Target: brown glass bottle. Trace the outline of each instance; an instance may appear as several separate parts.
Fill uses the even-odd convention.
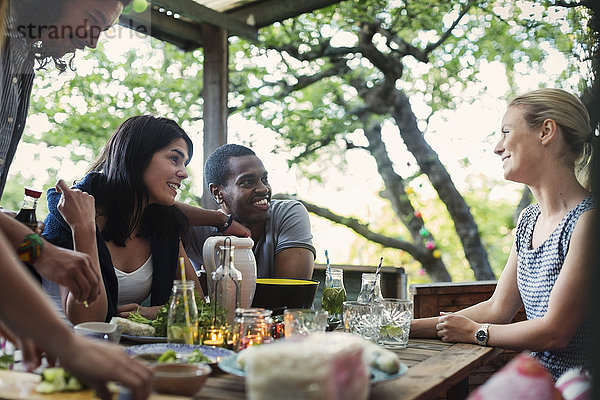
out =
[[[25,188],[25,195],[22,208],[20,210],[16,215],[15,219],[29,227],[31,230],[35,230],[37,226],[36,207],[37,201],[41,195],[42,191],[37,191],[29,188]]]

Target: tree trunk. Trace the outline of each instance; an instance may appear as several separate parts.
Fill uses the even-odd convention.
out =
[[[420,262],[433,281],[451,281],[451,278],[441,258],[437,258],[433,257],[432,252],[427,249],[420,231],[425,226],[422,218],[415,216],[415,211],[406,194],[403,179],[394,172],[392,162],[390,159],[384,143],[381,137],[381,126],[377,123],[372,126],[364,128],[364,133],[369,142],[368,149],[375,160],[377,165],[378,171],[384,181],[386,188],[382,195],[390,201],[395,212],[410,232],[414,244],[418,253],[410,254]]]
[[[403,92],[396,90],[395,101],[393,101],[393,110],[392,114],[400,131],[401,136],[408,149],[415,157],[421,169],[428,177],[433,186],[446,206],[454,222],[457,233],[462,243],[465,255],[474,273],[477,280],[491,280],[496,278],[490,266],[487,253],[480,239],[477,225],[474,220],[469,208],[464,199],[457,190],[450,176],[435,152],[425,140],[417,125],[417,120],[413,112],[408,98]]]

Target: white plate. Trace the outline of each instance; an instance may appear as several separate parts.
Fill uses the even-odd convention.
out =
[[[375,383],[395,379],[405,374],[408,368],[404,363],[400,363],[400,368],[398,372],[394,374],[389,374],[372,367],[370,369],[371,373],[370,378],[370,383],[374,384]],[[245,376],[245,371],[239,368],[236,363],[237,354],[233,354],[224,358],[220,361],[218,363],[219,368],[225,372],[235,375],[243,377]]]

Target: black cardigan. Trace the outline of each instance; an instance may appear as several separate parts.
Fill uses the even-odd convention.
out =
[[[152,306],[162,305],[168,302],[176,272],[180,237],[174,236],[165,241],[152,237],[150,239],[153,262],[153,276],[150,301]],[[47,198],[49,213],[45,220],[44,238],[55,245],[65,248],[73,249],[72,231],[58,210],[57,205],[61,195],[52,187],[47,192]],[[97,226],[96,235],[100,265],[108,302],[108,309],[106,319],[108,321],[117,314],[118,282],[109,251]],[[90,173],[81,181],[75,187],[90,194],[94,195],[98,189],[96,182],[98,173]]]

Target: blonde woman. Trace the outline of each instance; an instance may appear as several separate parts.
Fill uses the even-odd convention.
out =
[[[517,225],[515,241],[494,293],[490,299],[456,313],[442,315],[438,317],[414,320],[411,327],[411,337],[440,337],[443,341],[475,343],[520,351],[528,350],[557,378],[566,370],[573,367],[591,368],[590,346],[592,335],[590,323],[590,281],[592,274],[592,242],[591,237],[598,206],[588,182],[590,159],[597,156],[598,139],[592,132],[588,113],[578,98],[560,89],[540,89],[520,96],[511,101],[502,121],[502,135],[495,149],[502,161],[505,179],[526,184],[535,196],[537,203],[526,208],[521,214]],[[527,321],[509,323],[523,304],[527,315]]]

